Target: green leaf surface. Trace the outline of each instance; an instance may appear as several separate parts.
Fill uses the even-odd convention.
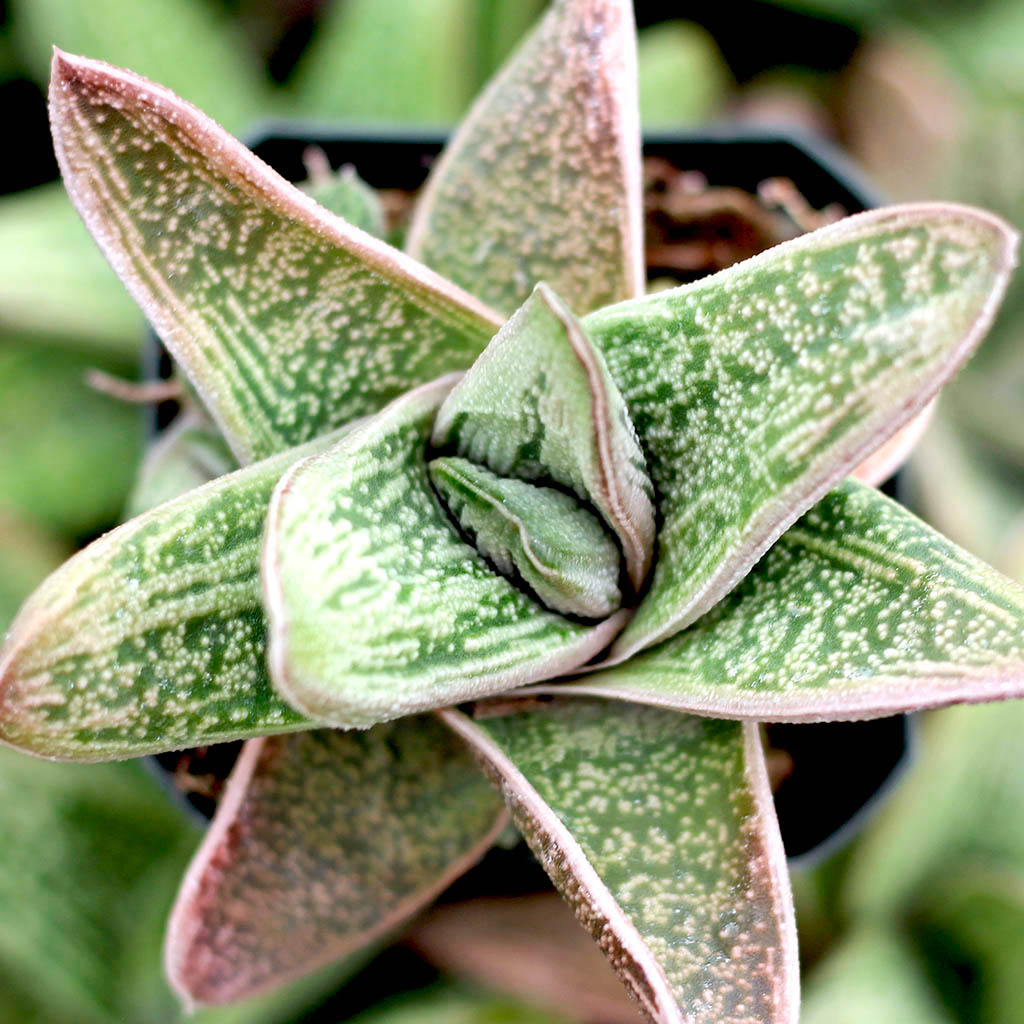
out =
[[[938,993],[930,986],[924,965],[906,941],[896,931],[876,926],[862,926],[855,929],[810,975],[806,983],[800,1020],[802,1024],[953,1024],[956,1018],[943,1005]]]
[[[53,341],[118,358],[136,360],[143,329],[143,319],[91,239],[62,186],[53,183],[0,199],[0,328],[8,332],[34,335],[40,342]]]
[[[444,720],[466,739],[503,792],[516,823],[549,874],[653,1021],[677,1024],[794,1024],[798,1011],[796,941],[785,863],[756,727],[687,716],[640,706],[580,700],[554,703],[496,717],[471,720],[455,711],[442,712]]]
[[[0,749],[0,825],[6,838],[0,849],[0,977],[3,981],[0,1014],[21,1002],[25,1016],[10,1024],[153,1024],[130,1015],[124,989],[140,978],[139,965],[131,964],[133,942],[138,940],[137,912],[166,880],[165,866],[179,866],[194,837],[191,829],[140,765],[67,766],[50,764]],[[167,1024],[176,1018],[168,993],[160,1010]],[[140,967],[158,978],[154,963]]]
[[[453,446],[457,453],[502,475],[532,480],[552,480],[572,489],[581,498],[593,505],[620,540],[632,585],[639,591],[650,565],[654,546],[655,522],[652,492],[642,451],[622,397],[602,358],[563,301],[543,283],[510,319],[442,405],[435,422],[431,441],[438,447]]]
[[[678,20],[658,23],[638,33],[638,86],[641,123],[645,131],[672,129],[704,122],[715,116],[726,99],[731,83],[731,76],[713,37],[702,27],[694,22]]]
[[[296,72],[295,106],[304,116],[359,121],[415,123],[437,126],[451,124],[467,109],[477,84],[472,50],[475,0],[349,0],[331,5]]]
[[[336,434],[221,478],[134,519],[89,545],[48,578],[23,607],[0,654],[0,740],[48,757],[87,760],[124,757],[308,727],[309,721],[275,696],[265,666],[266,627],[259,596],[259,556],[266,510],[275,483],[295,460],[330,445]]]
[[[956,702],[1024,696],[1024,589],[963,551],[872,488],[847,480],[787,531],[737,588],[690,628],[612,668],[549,689],[639,701],[704,714],[761,721],[814,721],[870,718]]]
[[[625,0],[558,0],[477,100],[430,175],[416,209],[407,240],[407,250],[496,309],[509,313],[521,305],[540,280],[550,284],[578,314],[644,292],[639,130],[632,4]]]
[[[622,601],[618,585],[620,552],[597,518],[577,503],[576,499],[552,488],[537,486],[519,480],[500,477],[461,458],[438,458],[429,463],[429,478],[463,531],[468,534],[475,548],[507,577],[520,577],[545,606],[565,614],[602,619],[620,608]]]
[[[922,733],[919,752],[906,779],[862,837],[845,882],[843,898],[849,913],[885,920],[933,898],[936,885],[960,876],[969,864],[982,864],[1024,873],[1024,775],[1020,770],[1021,737],[1024,732],[1024,700],[997,705],[946,709],[927,718]]]
[[[54,46],[131,68],[172,88],[235,132],[247,130],[256,119],[267,116],[269,95],[256,53],[250,49],[234,23],[215,13],[216,8],[202,0],[92,0],[86,5],[73,0],[13,0],[16,39],[23,56],[40,85],[46,83]]]
[[[51,88],[51,111],[56,148],[68,190],[94,236],[177,360],[183,365],[241,463],[267,456],[378,409],[407,388],[469,365],[501,323],[497,316],[414,261],[332,215],[261,162],[204,115],[162,87],[126,71],[58,53]]]
[[[550,1014],[516,1001],[456,987],[449,984],[443,984],[389,1001],[380,1007],[355,1015],[350,1024],[576,1024],[574,1019]]]
[[[341,217],[356,227],[378,238],[383,238],[385,234],[384,211],[378,194],[359,177],[352,165],[345,165],[336,171],[332,171],[324,153],[315,147],[308,148],[304,158],[310,175],[301,186],[304,191],[329,212]]]
[[[606,309],[586,317],[582,325],[602,351],[624,396],[646,455],[662,519],[651,589],[611,653],[616,661],[672,635],[712,607],[738,582],[785,529],[887,437],[923,407],[981,339],[997,307],[1015,259],[1016,235],[1005,223],[980,211],[948,204],[925,204],[872,210],[801,237],[691,285]]]
[[[500,804],[460,742],[432,717],[411,717],[364,732],[319,731],[252,741],[245,747],[206,838],[185,879],[169,928],[167,966],[173,984],[187,1000],[219,1004],[271,987],[359,948],[386,934],[428,902],[484,853],[507,821]]]
[[[85,353],[40,343],[36,338],[0,336],[0,500],[50,531],[78,540],[116,523],[131,487],[135,463],[141,450],[141,433],[138,410],[91,389],[84,378],[96,358]],[[108,367],[122,369],[122,364],[103,359]]]
[[[268,659],[275,686],[289,703],[320,721],[343,727],[359,727],[492,694],[581,665],[603,648],[622,624],[618,613],[594,628],[583,627],[547,610],[495,573],[475,550],[461,540],[430,485],[425,449],[434,417],[455,379],[446,378],[407,394],[321,456],[302,461],[279,482],[268,515],[263,561],[264,601],[271,625]]]

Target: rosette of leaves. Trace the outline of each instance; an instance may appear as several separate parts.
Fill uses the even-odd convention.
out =
[[[51,90],[55,143],[67,186],[87,225],[185,372],[240,467],[143,513],[71,558],[22,607],[0,661],[0,734],[9,745],[49,757],[95,761],[248,738],[173,911],[166,953],[171,978],[186,1000],[216,1004],[265,989],[389,934],[484,852],[511,816],[648,1016],[654,1021],[795,1021],[798,1013],[796,941],[789,888],[757,722],[857,718],[1024,694],[1024,591],[955,547],[870,487],[899,461],[915,419],[988,328],[1014,262],[1014,233],[985,212],[941,203],[889,208],[850,218],[688,286],[645,296],[632,10],[624,0],[557,0],[469,113],[421,194],[403,254],[351,222],[374,223],[369,196],[348,195],[345,221],[281,179],[196,109],[130,72],[57,52]],[[167,435],[156,456],[179,482],[196,481],[202,426],[193,422]]]

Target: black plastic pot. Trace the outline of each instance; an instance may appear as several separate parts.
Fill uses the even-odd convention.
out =
[[[911,752],[911,719],[902,715],[870,722],[767,726],[769,745],[788,753],[791,769],[776,790],[776,805],[786,851],[796,866],[803,866],[835,851],[853,836],[877,806],[896,776],[905,768]],[[644,141],[644,156],[664,159],[681,171],[699,171],[711,186],[730,186],[753,194],[767,178],[788,178],[811,207],[822,208],[835,202],[851,214],[879,204],[881,200],[843,154],[825,142],[791,133],[724,124],[689,133],[651,136]],[[366,182],[377,189],[417,190],[444,144],[443,136],[405,131],[327,128],[323,125],[267,122],[253,138],[252,150],[289,180],[303,180],[306,171],[302,156],[310,144],[321,148],[334,168],[351,164]],[[523,868],[524,858],[499,850],[457,887],[460,894],[492,894],[498,880],[507,883],[512,862]],[[169,372],[170,361],[154,336],[146,372],[163,376]],[[231,765],[236,745],[225,745],[225,750],[213,749],[213,770],[224,771]],[[150,429],[160,429],[174,413],[173,403],[158,407]],[[189,806],[207,816],[215,805],[208,799],[192,796]]]

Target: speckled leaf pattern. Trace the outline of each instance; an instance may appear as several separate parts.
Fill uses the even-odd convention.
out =
[[[414,255],[498,310],[510,313],[527,298],[536,282],[547,281],[579,314],[643,292],[645,284],[642,233],[640,143],[632,4],[626,0],[558,0],[477,101],[432,172],[411,224],[407,248]]]
[[[646,455],[661,514],[657,559],[650,590],[611,653],[617,660],[668,637],[708,610],[742,578],[771,542],[884,439],[921,410],[982,337],[999,302],[1015,258],[1016,234],[1000,220],[980,211],[949,204],[922,204],[870,211],[809,234],[693,284],[597,312],[582,321],[623,392]]]
[[[632,584],[638,591],[648,571],[654,546],[655,522],[651,486],[642,452],[625,403],[601,356],[563,301],[546,285],[539,285],[524,305],[514,314],[441,406],[431,438],[436,446],[452,446],[461,455],[504,476],[553,480],[571,489],[594,506],[619,538]]]
[[[499,476],[460,458],[437,458],[429,463],[430,480],[475,548],[506,576],[523,581],[545,606],[559,612],[590,618],[603,618],[618,609],[622,602],[618,585],[620,556],[618,549],[599,521],[572,496],[551,488]]]
[[[133,520],[93,542],[49,577],[28,600],[13,624],[0,657],[0,739],[25,750],[59,759],[96,760],[124,757],[308,727],[309,721],[280,700],[271,688],[265,665],[266,624],[260,603],[259,560],[265,514],[275,483],[296,459],[327,447],[339,434],[334,434],[214,481]]]
[[[435,896],[485,852],[507,820],[500,803],[461,743],[432,717],[412,717],[363,732],[320,731],[251,741],[244,747],[212,825],[184,881],[171,919],[167,947],[168,971],[174,986],[189,1001],[220,1003],[242,998],[307,972],[385,935]]]
[[[796,939],[788,880],[756,726],[691,717],[659,709],[586,699],[560,702],[474,722],[455,711],[442,712],[445,721],[467,739],[504,794],[515,821],[543,865],[651,1019],[659,1024],[796,1024],[798,1005]]]
[[[268,515],[263,561],[265,606],[271,623],[269,663],[276,688],[292,705],[331,725],[363,727],[409,714],[501,692],[505,688],[546,678],[585,663],[606,645],[621,626],[620,613],[589,629],[547,610],[498,574],[460,538],[430,485],[425,456],[431,423],[455,379],[447,378],[409,393],[321,456],[302,461],[279,482]]]
[[[500,318],[425,268],[331,214],[281,178],[204,115],[162,87],[126,71],[57,52],[51,86],[51,112],[56,150],[67,188],[94,237],[198,389],[241,462],[263,457],[381,408],[391,398],[442,373],[468,367],[500,324]]]
[[[615,697],[724,717],[771,721],[863,719],[958,702],[1024,697],[1024,588],[963,551],[874,489],[847,480],[789,529],[734,591],[690,628],[621,664],[565,686],[569,692]]]

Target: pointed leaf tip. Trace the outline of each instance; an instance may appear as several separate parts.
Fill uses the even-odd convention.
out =
[[[513,699],[499,716],[472,720],[456,711],[441,712],[442,719],[464,738],[503,793],[516,823],[547,871],[654,1024],[795,1024],[798,1012],[799,982],[795,925],[785,857],[769,790],[758,726],[687,717],[658,709],[588,700],[561,701],[517,712]]]
[[[277,174],[207,116],[166,89],[126,70],[57,52],[49,95],[55,150],[69,194],[99,246],[193,382],[241,462],[254,461],[381,408],[390,399],[445,372],[469,366],[502,321],[498,315],[421,264],[335,216]]]
[[[790,241],[696,283],[601,310],[584,318],[583,326],[602,352],[626,400],[645,451],[663,519],[650,591],[611,652],[615,662],[669,637],[710,609],[737,584],[785,529],[888,438],[920,412],[971,353],[990,326],[1016,260],[1017,232],[994,215],[958,204],[926,203],[872,210]]]

